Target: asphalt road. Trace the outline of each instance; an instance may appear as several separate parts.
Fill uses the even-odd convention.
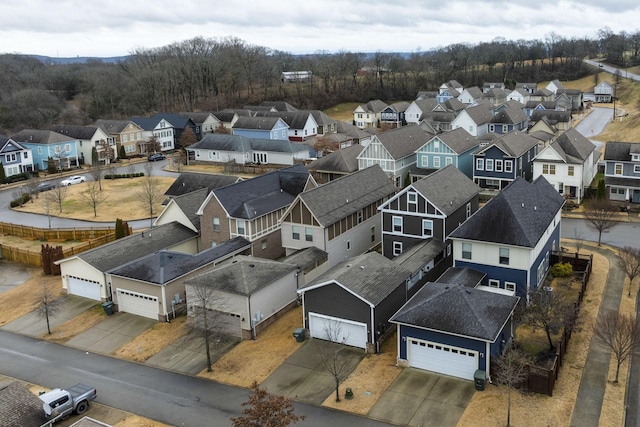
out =
[[[620,248],[627,246],[640,248],[640,222],[620,222],[610,230],[602,234],[602,244],[604,244]],[[584,220],[571,218],[563,218],[561,224],[561,238],[575,239],[576,230],[582,238],[587,241],[597,242],[598,238],[597,232],[590,228]]]
[[[249,394],[247,390],[218,383],[200,378],[188,376],[96,354],[88,354],[80,350],[0,330],[0,373],[45,387],[67,387],[81,381],[97,388],[97,402],[109,406],[127,411],[171,425],[180,426],[231,426],[230,417],[241,416],[241,404],[247,401]],[[295,403],[296,413],[307,415],[303,425],[315,427],[328,426],[390,426],[388,424],[362,417],[310,405]]]
[[[584,60],[584,62],[595,67],[599,68],[603,71],[613,74],[616,74],[619,70],[621,77],[630,79],[634,81],[640,81],[640,75],[628,72],[626,69],[616,67],[595,61],[587,59]]]

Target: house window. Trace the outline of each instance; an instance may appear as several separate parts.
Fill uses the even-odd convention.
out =
[[[237,230],[237,234],[241,235],[245,235],[245,221],[243,220],[237,220],[236,225]]]
[[[295,226],[292,226],[292,239],[295,240],[300,240],[300,228],[301,227],[293,225]]]
[[[574,176],[574,166],[568,166],[568,176]]]
[[[485,164],[485,170],[488,171],[493,171],[493,159],[486,159]]]
[[[346,243],[346,249],[348,252],[351,248],[351,244],[350,240],[347,240]]]
[[[503,168],[503,161],[501,160],[496,160],[495,163],[495,171],[498,172],[502,172]]]
[[[261,241],[261,248],[262,250],[266,250],[267,248],[267,241],[266,239]]]
[[[636,173],[640,173],[640,165],[634,165],[634,167],[633,172]]]
[[[393,242],[393,255],[394,257],[400,255],[402,252],[402,242]]]
[[[503,133],[507,133],[508,131],[508,125],[502,125],[502,131]]]
[[[560,194],[564,194],[564,184],[561,182],[559,182],[558,185],[558,191]]]
[[[375,242],[376,238],[375,226],[372,226],[370,231],[371,233],[371,242]]]
[[[493,279],[489,279],[488,282],[489,287],[495,288],[499,288],[500,282],[499,280]]]
[[[447,256],[451,256],[452,246],[453,245],[449,244],[447,246]]]
[[[453,161],[452,157],[446,157],[445,160],[445,165],[450,165],[454,162]]]
[[[462,243],[462,258],[465,259],[472,259],[472,244],[470,243]]]
[[[422,233],[423,237],[429,237],[433,236],[433,221],[424,219],[422,221]]]
[[[544,277],[544,271],[545,273],[544,266],[544,261],[545,260],[541,261],[537,269],[537,284],[540,284],[542,281]]]
[[[213,220],[213,230],[216,231],[220,231],[220,220],[218,217],[214,217]]]
[[[412,205],[415,206],[417,205],[417,194],[413,192],[408,192],[407,195],[407,201],[408,205]]]
[[[440,166],[440,157],[434,157],[433,160],[433,167],[435,168],[439,168]]]
[[[507,248],[499,248],[499,263],[503,265],[509,265],[509,257],[510,259],[509,253],[509,249]]]
[[[65,144],[64,149],[65,152],[70,152],[71,150],[71,145],[69,144]]]
[[[429,157],[425,155],[423,155],[422,157],[421,155],[422,162],[422,166],[423,168],[427,168],[429,165]]]
[[[505,282],[505,289],[508,291],[514,292],[515,293],[516,288],[516,284],[513,282]]]
[[[489,127],[489,132],[495,132],[495,126],[494,124],[490,124]]]
[[[403,218],[400,216],[394,216],[392,217],[393,231],[396,232],[402,233],[403,231]]]
[[[466,208],[466,218],[469,218],[471,215],[471,207],[472,209],[471,203],[467,203]]]
[[[313,242],[313,231],[311,227],[305,227],[305,241],[309,242]]]
[[[622,175],[623,173],[623,164],[617,163],[616,162],[615,167],[614,174],[617,175]]]
[[[520,166],[518,166],[521,171],[522,168],[522,162],[523,160],[521,156],[518,161],[519,165]]]
[[[504,163],[504,171],[508,173],[512,173],[513,171],[513,161],[511,160],[505,160]]]
[[[437,140],[434,140],[434,145],[433,143],[434,149],[439,149],[440,147],[439,140],[435,139]]]
[[[543,164],[543,174],[554,175],[555,175],[555,165],[551,164]]]
[[[476,161],[476,170],[482,171],[483,169],[484,171],[484,159],[480,158],[477,158]]]
[[[38,154],[41,155],[42,153],[42,147],[38,147]]]
[[[357,214],[357,223],[360,224],[363,220],[363,213],[362,211],[358,211]]]

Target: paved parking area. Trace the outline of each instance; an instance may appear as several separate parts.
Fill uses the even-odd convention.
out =
[[[30,272],[28,266],[18,263],[5,261],[0,259],[0,293],[5,292],[27,281],[30,277]]]

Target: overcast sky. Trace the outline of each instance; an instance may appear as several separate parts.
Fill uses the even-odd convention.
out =
[[[127,55],[137,48],[154,48],[197,37],[217,39],[234,36],[250,44],[293,53],[335,52],[341,50],[360,52],[422,51],[455,43],[477,43],[501,37],[510,40],[544,39],[551,31],[563,37],[596,37],[598,29],[608,26],[614,32],[635,32],[640,29],[640,2],[636,0],[492,0],[480,1],[458,0],[396,0],[392,1],[306,0],[246,0],[242,1],[142,0],[0,0],[0,15],[3,19],[0,31],[0,53],[36,54],[57,57],[91,56],[104,57]]]

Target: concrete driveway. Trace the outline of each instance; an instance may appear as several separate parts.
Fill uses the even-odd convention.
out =
[[[372,418],[398,425],[421,426],[455,427],[476,390],[473,382],[437,374],[412,368],[405,368],[398,377],[381,397],[367,415]]]
[[[51,329],[73,318],[89,309],[99,302],[92,300],[72,295],[64,295],[58,298],[61,304],[56,315],[49,318]],[[14,332],[36,337],[40,336],[47,333],[46,319],[40,316],[36,311],[32,311],[5,325],[0,328],[7,331]]]
[[[110,316],[107,316],[104,320],[69,340],[66,345],[82,349],[89,352],[104,354],[110,354],[118,348],[154,325],[158,323],[157,320],[122,312],[117,312]]]
[[[18,263],[5,261],[0,258],[0,293],[5,292],[27,281],[30,277],[30,272],[28,266]]]
[[[320,355],[321,346],[329,344],[321,340],[312,339],[308,341],[289,357],[268,377],[260,385],[271,393],[286,396],[295,400],[320,405],[331,394],[335,392],[335,381],[322,362]],[[346,357],[346,377],[350,374],[358,365],[365,355],[363,350],[345,346],[343,352]]]

